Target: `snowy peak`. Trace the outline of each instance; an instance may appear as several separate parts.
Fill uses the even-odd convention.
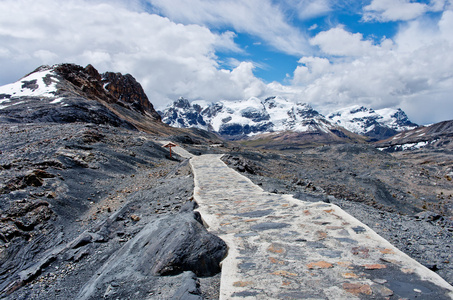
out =
[[[180,97],[180,98],[173,103],[173,104],[175,108],[186,109],[190,109],[191,106],[188,100],[182,97]]]
[[[173,105],[168,107],[164,112],[160,112],[163,122],[168,124],[173,127],[182,128],[189,128],[193,127],[206,130],[209,130],[209,126],[205,121],[202,114],[201,115],[202,107],[196,104],[191,105],[187,99],[180,97],[179,99],[173,102]],[[206,111],[205,114],[209,114]]]
[[[262,100],[253,96],[247,100],[229,101],[221,101],[214,103],[209,103],[202,101],[195,101],[191,103],[186,99],[182,98],[178,99],[161,113],[164,122],[174,127],[194,127],[216,132],[228,138],[234,139],[247,138],[260,134],[290,131],[300,133],[333,133],[337,135],[345,132],[343,128],[353,133],[369,137],[373,140],[382,140],[403,131],[415,128],[416,124],[412,123],[401,109],[385,109],[375,110],[361,106],[354,106],[342,109],[332,113],[326,117],[315,110],[307,103],[296,103],[279,96],[274,96]]]
[[[212,126],[214,131],[226,136],[248,136],[272,130],[272,123],[269,121],[270,117],[263,104],[258,98],[253,97],[244,101],[221,101],[218,103],[213,105],[214,108],[211,112],[211,116],[208,120]]]
[[[309,105],[305,103],[295,103],[287,100],[281,97],[271,97],[261,100],[255,97],[248,98],[250,99],[239,101],[220,101],[216,103],[208,103],[200,101],[195,101],[191,104],[188,100],[181,98],[176,101],[161,113],[163,122],[175,127],[195,127],[214,131],[228,138],[235,139],[249,137],[259,134],[266,133],[286,131],[301,132],[328,132],[339,127],[330,122]]]
[[[148,126],[150,129],[156,120],[160,124],[160,116],[154,109],[141,86],[131,75],[108,72],[101,75],[91,64],[84,67],[73,64],[59,64],[51,66],[42,66],[14,83],[6,85],[0,87],[0,122],[22,122],[26,123],[41,122],[54,122],[58,123],[79,122],[87,122],[97,124],[106,124],[131,128],[140,128]],[[146,125],[140,124],[139,120],[144,121]]]
[[[400,109],[384,108],[386,109],[375,110],[361,106],[353,106],[330,113],[326,117],[331,121],[355,133],[370,137],[375,140],[380,140],[385,139],[398,133],[399,132],[416,128],[418,125],[411,122],[405,113]]]
[[[156,120],[161,118],[154,109],[141,86],[130,74],[123,75],[119,73],[107,72],[101,75],[91,64],[84,67],[73,64],[58,64],[51,66],[41,66],[31,73],[14,83],[0,87],[0,109],[5,109],[23,103],[23,101],[40,101],[44,104],[59,106],[67,105],[70,98],[81,98],[98,101],[111,104],[117,104],[128,109],[148,115]]]

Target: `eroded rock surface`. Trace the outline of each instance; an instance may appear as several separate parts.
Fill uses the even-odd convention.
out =
[[[178,214],[160,217],[147,224],[144,228],[109,258],[84,287],[78,298],[83,299],[99,299],[113,282],[121,282],[123,288],[119,291],[117,295],[129,295],[140,292],[141,296],[149,292],[150,284],[154,277],[172,275],[178,275],[184,272],[190,272],[198,276],[211,276],[221,271],[219,264],[226,254],[226,244],[219,238],[207,232],[203,225],[199,223],[200,219],[199,214],[186,210]],[[190,289],[191,293],[195,294],[195,290]],[[178,291],[183,295],[185,292]]]
[[[0,190],[0,293],[8,299],[71,299],[81,291],[101,269],[110,270],[118,276],[121,271],[110,265],[112,256],[117,258],[112,262],[121,266],[135,265],[138,269],[121,279],[112,280],[109,273],[103,273],[102,278],[111,278],[104,282],[94,284],[96,288],[95,298],[103,297],[139,299],[146,297],[171,299],[178,289],[181,300],[188,295],[199,297],[210,283],[209,279],[200,284],[198,276],[209,278],[219,270],[219,260],[223,259],[225,248],[220,239],[208,234],[189,207],[182,213],[178,212],[191,198],[193,191],[193,180],[188,162],[176,154],[170,160],[167,150],[149,134],[110,126],[79,123],[61,124],[27,124],[1,125]],[[142,247],[128,257],[124,247],[133,243]],[[127,282],[129,277],[135,279],[135,283]],[[157,251],[165,244],[165,252]]]

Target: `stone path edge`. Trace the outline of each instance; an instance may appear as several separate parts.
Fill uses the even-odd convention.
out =
[[[339,207],[333,204],[327,204],[334,212],[346,220],[350,220],[353,223],[359,224],[366,229],[368,234],[372,235],[374,239],[379,240],[385,248],[391,249],[400,256],[402,263],[410,263],[414,267],[417,274],[424,280],[430,281],[443,288],[449,291],[448,295],[453,299],[453,287],[449,284],[441,277],[416,261],[398,249],[385,239],[379,235],[369,227],[347,213]],[[228,254],[221,263],[222,269],[220,288],[220,299],[229,299],[228,295],[232,293],[228,288],[232,286],[235,279],[234,275],[238,272],[237,265],[239,253],[238,254],[234,240],[234,234],[228,234],[220,236],[228,246]],[[202,204],[196,209],[201,215],[206,227],[210,230],[216,222],[216,216],[209,213],[207,209]],[[200,204],[199,194],[200,190],[197,176],[191,159],[190,164],[194,172],[194,200]],[[296,199],[291,195],[279,195],[295,205],[302,205],[303,201]],[[250,182],[256,189],[264,193],[267,193],[249,179],[243,176],[243,180]],[[217,158],[220,162],[222,155],[217,155]],[[319,205],[319,203],[313,203],[313,205]],[[248,296],[243,299],[248,299]]]
[[[221,237],[223,241],[224,240],[228,247],[228,251],[226,256],[221,263],[220,296],[219,294],[219,299],[227,299],[226,295],[229,295],[233,292],[228,290],[228,287],[232,287],[235,280],[235,275],[238,271],[236,267],[234,267],[238,265],[233,261],[240,261],[235,257],[239,256],[235,246],[234,239],[234,234],[229,234]],[[216,217],[208,212],[203,205],[199,205],[196,210],[200,213],[203,223],[209,232],[211,225],[215,223]],[[200,200],[198,196],[200,190],[197,177],[196,172],[193,172],[194,180],[194,192],[193,196],[195,202],[199,203]],[[193,171],[194,171],[194,167],[191,160],[189,161]],[[219,159],[224,155],[220,155]]]

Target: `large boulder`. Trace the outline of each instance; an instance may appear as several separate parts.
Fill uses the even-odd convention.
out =
[[[182,208],[180,214],[167,215],[150,222],[132,239],[113,255],[107,261],[86,284],[79,295],[79,299],[91,299],[98,296],[98,291],[105,291],[112,281],[121,281],[126,285],[149,280],[158,276],[172,275],[176,276],[188,271],[192,272],[197,276],[211,276],[220,272],[220,263],[227,253],[227,247],[224,241],[207,231],[201,223],[201,216],[196,212]]]

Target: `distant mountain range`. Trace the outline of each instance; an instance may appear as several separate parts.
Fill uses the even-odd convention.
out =
[[[386,108],[378,110],[375,110],[361,106],[351,106],[326,115],[328,119],[345,128],[350,131],[369,137],[375,140],[381,140],[394,135],[401,131],[410,130],[418,127],[418,125],[410,121],[404,111],[400,109]]]
[[[181,98],[161,112],[162,121],[170,126],[183,128],[192,127],[213,131],[229,139],[250,139],[257,135],[282,132],[327,134],[343,138],[351,136],[346,131],[367,137],[371,141],[383,140],[402,131],[416,128],[418,125],[410,121],[405,113],[400,109],[388,109],[374,110],[359,106],[354,106],[336,111],[324,116],[305,103],[295,103],[278,96],[267,98],[263,100],[253,97],[247,100],[237,101],[221,101],[214,103],[195,101],[191,104],[187,99]]]
[[[190,102],[186,99],[180,98],[161,112],[156,111],[144,92],[141,86],[131,75],[109,72],[101,74],[91,65],[84,67],[72,64],[60,64],[52,66],[42,66],[14,83],[0,87],[0,123],[22,123],[53,122],[57,123],[84,122],[136,129],[158,134],[170,133],[184,135],[195,130],[185,128],[194,128],[206,130],[231,140],[243,140],[250,145],[270,148],[289,149],[310,145],[374,142],[377,147],[386,151],[395,151],[425,147],[449,147],[453,129],[452,120],[424,127],[412,123],[401,109],[386,109],[374,110],[360,106],[353,106],[336,111],[324,116],[305,103],[295,103],[278,96],[264,99],[252,98],[240,101],[221,101],[214,103],[199,101]],[[217,139],[213,134],[208,134],[212,140]]]

